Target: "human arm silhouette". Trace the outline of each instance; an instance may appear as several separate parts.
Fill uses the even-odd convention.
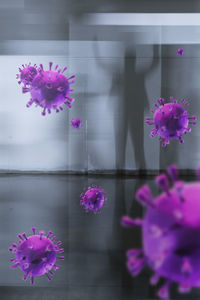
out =
[[[149,73],[151,72],[158,66],[159,62],[159,46],[158,44],[154,44],[153,47],[153,57],[152,62],[150,66],[146,72]]]

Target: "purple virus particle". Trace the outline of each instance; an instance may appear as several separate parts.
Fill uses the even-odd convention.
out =
[[[190,104],[184,100],[186,99],[181,99],[180,105],[177,100],[173,99],[173,97],[170,97],[170,103],[165,103],[164,97],[157,99],[157,103],[154,104],[155,110],[150,110],[151,113],[153,113],[153,117],[151,119],[150,117],[146,118],[146,125],[154,125],[154,127],[151,131],[150,135],[152,138],[157,135],[162,142],[162,146],[166,146],[170,141],[170,139],[178,139],[180,143],[184,142],[182,135],[191,132],[191,128],[187,127],[190,125],[194,125],[196,124],[195,120],[197,119],[195,115],[189,117],[186,107]]]
[[[168,178],[164,173],[157,176],[155,181],[158,186],[163,192],[155,198],[147,185],[143,185],[136,193],[136,198],[141,204],[146,206],[147,208],[143,221],[141,218],[133,219],[127,216],[122,217],[121,224],[125,227],[142,227],[143,246],[142,249],[131,249],[127,251],[127,267],[132,276],[137,276],[143,268],[147,265],[155,272],[150,281],[151,285],[156,285],[160,277],[164,278],[165,282],[158,292],[159,297],[164,300],[169,299],[169,291],[170,285],[174,282],[178,284],[178,289],[180,293],[189,293],[192,287],[200,287],[200,239],[198,238],[200,235],[200,203],[199,199],[200,191],[200,181],[188,183],[178,180],[178,171],[175,165],[171,165],[168,169],[168,174],[171,178],[174,186],[170,189]],[[199,181],[200,179],[200,167],[197,172]]]
[[[105,199],[105,194],[106,194],[102,188],[94,185],[90,186],[92,187],[88,187],[88,189],[84,188],[84,193],[83,193],[79,196],[81,197],[80,204],[80,205],[84,206],[85,211],[87,212],[90,210],[94,212],[95,214],[100,211],[100,210],[104,204],[107,199],[106,197]]]
[[[71,124],[72,127],[76,129],[78,129],[82,126],[82,122],[81,119],[77,118],[73,118],[75,119],[72,119]]]
[[[51,61],[49,64],[49,70],[44,70],[42,63],[37,71],[37,73],[33,78],[33,80],[22,88],[22,92],[25,93],[30,92],[31,98],[29,102],[27,103],[27,107],[29,107],[34,103],[42,108],[43,108],[42,115],[46,115],[46,111],[50,114],[52,109],[58,112],[63,110],[62,104],[65,104],[69,108],[71,108],[71,105],[74,100],[75,99],[69,96],[70,92],[73,92],[73,89],[70,88],[70,85],[74,83],[75,74],[68,78],[62,73],[67,70],[66,66],[63,70],[59,69],[57,64],[54,70],[51,69],[53,64]]]
[[[64,256],[58,256],[59,253],[63,253],[64,249],[60,248],[61,242],[62,241],[58,241],[55,245],[54,242],[57,236],[52,236],[53,232],[49,231],[46,237],[44,231],[40,231],[36,235],[36,229],[32,227],[33,235],[27,237],[26,233],[18,234],[19,240],[19,244],[13,243],[9,250],[16,256],[10,260],[14,263],[10,268],[15,268],[19,267],[24,273],[24,280],[26,280],[28,276],[32,285],[34,282],[34,277],[43,275],[44,274],[47,276],[48,280],[51,280],[54,273],[53,270],[55,271],[59,269],[59,266],[55,264],[57,259],[64,259]]]
[[[184,50],[181,48],[180,47],[177,51],[177,55],[182,56],[184,54]]]
[[[34,66],[31,66],[31,63],[28,64],[22,65],[22,68],[19,68],[19,74],[16,75],[16,78],[19,79],[18,84],[24,83],[24,87],[31,85],[32,82],[34,78],[37,74],[37,67],[35,63]]]

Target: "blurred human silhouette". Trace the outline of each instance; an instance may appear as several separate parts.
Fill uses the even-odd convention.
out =
[[[136,68],[137,59],[136,55],[135,46],[127,46],[125,49],[123,68],[121,67],[120,60],[118,64],[113,64],[111,69],[110,64],[101,58],[99,60],[99,52],[97,43],[94,43],[94,48],[98,66],[110,73],[112,80],[109,96],[109,103],[114,114],[115,143],[116,161],[115,165],[117,170],[123,170],[127,168],[126,161],[126,155],[128,136],[129,135],[134,152],[135,166],[137,170],[146,170],[146,164],[144,152],[144,111],[149,108],[145,82],[146,76],[156,68],[158,64],[158,45],[153,45],[153,57],[151,65],[144,69],[138,70]],[[110,102],[112,98],[116,102]]]
[[[153,45],[153,57],[151,65],[146,68],[142,68],[139,70],[137,70],[137,61],[138,61],[134,47],[127,47],[125,51],[124,64],[124,130],[124,135],[122,135],[122,145],[121,150],[118,154],[118,160],[121,161],[121,165],[125,166],[125,161],[126,149],[128,134],[130,135],[131,142],[134,150],[135,164],[137,170],[142,170],[146,169],[146,164],[144,150],[144,111],[149,108],[148,104],[148,100],[146,88],[145,83],[146,76],[156,68],[159,62],[158,57],[158,45]]]

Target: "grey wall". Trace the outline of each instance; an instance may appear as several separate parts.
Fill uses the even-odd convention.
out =
[[[198,103],[199,93],[199,26],[184,26],[180,22],[178,26],[170,26],[170,18],[168,17],[169,26],[156,25],[155,15],[148,15],[148,24],[144,26],[136,26],[133,19],[129,25],[123,25],[122,17],[117,16],[118,23],[110,25],[103,24],[104,12],[162,13],[175,12],[198,12],[200,8],[197,2],[191,1],[189,7],[186,1],[180,6],[177,0],[160,6],[160,1],[141,1],[100,1],[96,3],[89,1],[58,1],[4,1],[0,0],[0,59],[1,63],[0,84],[0,170],[52,171],[63,170],[84,171],[125,169],[129,170],[165,168],[169,163],[177,162],[180,168],[195,168],[200,162],[200,157],[198,153],[199,123],[185,139],[185,145],[180,145],[174,140],[166,149],[162,149],[158,141],[149,137],[150,127],[144,125],[144,120],[157,97],[163,96],[167,98],[171,96],[179,98],[185,97],[191,100],[190,112],[198,114],[200,107]],[[26,102],[30,99],[28,94],[22,95],[21,90],[16,81],[15,76],[20,65],[28,62],[43,63],[46,68],[49,61],[68,67],[68,74],[76,74],[75,95],[76,100],[71,110],[42,117],[38,108],[26,109]],[[70,120],[74,117],[80,117],[83,121],[83,127],[77,131],[70,127]],[[102,13],[102,22],[98,25],[89,22],[88,13]],[[183,57],[176,57],[176,49],[182,45],[186,51]],[[194,15],[190,16],[192,22]]]

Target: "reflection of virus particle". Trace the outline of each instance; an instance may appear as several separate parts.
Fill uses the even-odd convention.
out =
[[[35,63],[32,67],[30,62],[27,66],[27,64],[21,66],[24,68],[19,68],[19,74],[16,75],[16,78],[20,80],[18,82],[19,84],[23,83],[25,88],[27,86],[25,85],[30,85],[32,82],[34,78],[37,74],[37,67]]]
[[[76,129],[79,129],[82,125],[82,121],[78,118],[76,118],[72,120],[71,123],[72,127]]]
[[[165,103],[165,100],[163,98],[157,99],[157,103],[154,104],[156,110],[149,110],[154,114],[152,118],[146,118],[146,124],[150,125],[154,125],[154,129],[151,130],[151,137],[157,136],[156,135],[160,137],[160,141],[164,140],[161,146],[166,146],[169,142],[170,139],[179,139],[179,143],[183,143],[182,135],[187,133],[191,131],[191,128],[188,127],[189,124],[194,125],[197,123],[193,120],[196,120],[196,116],[188,116],[188,112],[185,108],[189,103],[184,101],[186,100],[184,99],[181,100],[181,104],[178,104],[178,101],[173,99],[173,97],[170,97],[171,103]]]
[[[90,210],[92,210],[95,214],[100,210],[107,198],[105,198],[105,193],[103,188],[102,190],[100,186],[99,189],[97,186],[93,185],[90,187],[88,187],[88,191],[85,187],[84,189],[85,193],[83,193],[80,195],[82,199],[80,200],[80,204],[84,206],[85,211],[87,212]]]
[[[56,238],[50,230],[47,236],[44,235],[44,231],[39,231],[39,235],[36,235],[36,229],[32,227],[33,235],[27,237],[25,233],[21,234],[18,234],[19,240],[19,245],[13,243],[11,248],[8,249],[14,253],[16,257],[10,260],[15,263],[10,267],[14,268],[19,267],[24,273],[24,279],[25,281],[29,275],[31,283],[32,285],[34,282],[34,277],[39,276],[46,274],[48,280],[51,280],[53,273],[52,269],[55,270],[59,269],[59,266],[55,264],[57,258],[60,259],[64,259],[64,256],[57,256],[57,254],[64,252],[64,249],[60,248],[61,241],[59,241],[55,244],[53,243]]]
[[[31,83],[30,87],[23,87],[23,93],[30,92],[31,96],[31,100],[27,103],[27,107],[30,107],[34,102],[38,106],[43,107],[42,115],[46,115],[46,109],[50,114],[52,108],[58,112],[63,109],[62,105],[65,104],[71,109],[71,103],[75,100],[69,96],[69,92],[74,91],[69,86],[74,83],[75,80],[69,81],[75,77],[75,75],[70,76],[72,77],[67,78],[63,73],[67,68],[65,67],[62,71],[61,69],[57,70],[59,65],[56,65],[55,70],[52,70],[52,61],[49,64],[49,70],[43,70],[43,66],[41,63],[37,74]]]
[[[184,50],[181,48],[180,47],[177,51],[177,55],[182,56],[184,54]]]
[[[169,299],[169,287],[172,282],[178,283],[180,293],[186,293],[190,291],[191,287],[200,287],[200,203],[199,199],[200,191],[200,182],[187,183],[178,180],[178,172],[175,165],[168,167],[168,173],[173,181],[174,185],[170,190],[168,180],[165,174],[158,175],[155,182],[164,192],[154,199],[149,188],[147,185],[142,186],[136,193],[136,199],[142,204],[147,206],[147,211],[144,220],[138,218],[134,220],[128,217],[123,217],[121,221],[123,226],[128,227],[141,226],[143,237],[143,249],[130,249],[127,253],[127,266],[132,276],[137,276],[145,265],[149,265],[155,273],[151,279],[151,284],[156,284],[160,277],[164,277],[166,281],[159,291],[158,294],[161,299]],[[198,179],[200,179],[200,169],[198,169]]]

